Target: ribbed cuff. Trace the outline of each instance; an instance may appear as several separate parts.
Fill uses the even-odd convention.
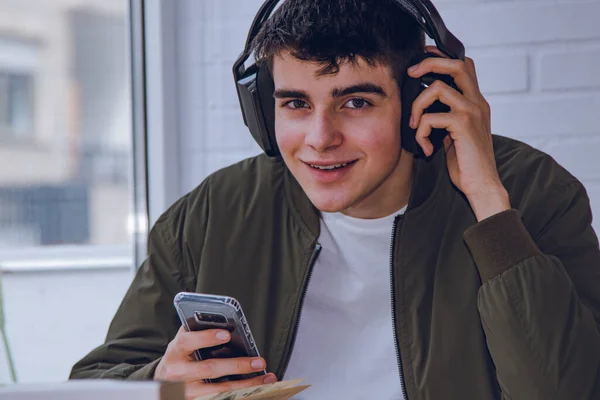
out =
[[[125,379],[129,380],[153,380],[156,369],[158,365],[162,358],[162,356],[152,362],[143,366],[132,373]]]
[[[526,259],[541,254],[541,252],[520,219],[517,210],[511,209],[492,216],[467,229],[464,233],[464,239],[468,246],[484,283]]]

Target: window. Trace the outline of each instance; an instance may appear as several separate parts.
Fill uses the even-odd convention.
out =
[[[30,137],[33,132],[33,95],[34,85],[32,73],[24,73],[4,72],[0,71],[0,133],[1,137],[16,138]]]
[[[144,211],[135,206],[134,191],[140,197],[140,183],[134,177],[134,148],[144,148],[144,143],[134,146],[130,30],[130,0],[97,0],[75,1],[51,0],[0,0],[0,173],[0,304],[4,310],[7,337],[19,382],[64,381],[74,363],[103,341],[110,321],[131,281],[135,269],[134,238],[144,237]],[[11,381],[5,352],[0,334],[0,384]],[[40,328],[45,339],[40,340]]]
[[[74,245],[120,245],[129,244],[128,217],[131,212],[131,138],[130,79],[128,75],[126,0],[113,1],[104,7],[100,1],[90,2],[90,6],[65,6],[59,1],[51,2],[41,11],[32,0],[31,6],[14,10],[14,19],[38,18],[47,11],[42,28],[32,29],[26,24],[13,27],[9,42],[15,58],[23,58],[23,54],[35,53],[33,65],[22,62],[0,63],[0,138],[9,139],[2,142],[0,169],[4,171],[0,177],[0,249],[33,246]],[[23,145],[22,139],[30,139],[31,145]],[[121,2],[120,11],[114,6]]]

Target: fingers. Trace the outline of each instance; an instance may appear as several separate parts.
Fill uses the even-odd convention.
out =
[[[428,58],[417,64],[415,69],[409,70],[408,73],[411,77],[417,78],[431,72],[448,75],[452,77],[458,87],[463,93],[465,97],[473,102],[478,102],[481,96],[475,72],[473,61],[466,56],[465,61],[447,58],[447,56],[443,56],[446,58]],[[433,50],[428,45],[425,49],[431,49],[428,51],[443,55],[439,50]]]
[[[471,58],[467,57],[465,57],[465,62],[467,67],[475,81],[475,83],[479,88],[478,83],[478,82],[476,70],[474,62]]]
[[[475,78],[477,84],[477,76],[475,66],[473,59],[469,58],[470,57],[465,57],[464,63],[465,62],[467,67],[473,78]],[[446,58],[448,57],[448,56],[435,46],[430,45],[426,45],[428,46],[425,46],[425,51],[430,53],[434,53]]]
[[[195,350],[216,346],[228,342],[231,338],[229,331],[214,329],[201,331],[187,332],[181,328],[172,342],[169,343],[165,356],[169,358],[183,358],[187,359]]]
[[[276,378],[273,374],[263,375],[247,380],[214,384],[208,384],[203,381],[231,375],[242,375],[265,371],[267,362],[261,357],[218,358],[200,361],[191,361],[190,356],[197,349],[212,347],[226,343],[232,338],[229,332],[218,329],[193,332],[186,332],[182,327],[174,339],[169,344],[166,352],[158,366],[154,378],[167,381],[181,381],[186,382],[186,399],[193,399],[204,394],[217,393],[235,389],[276,382]]]
[[[192,361],[173,363],[169,365],[164,379],[171,381],[182,381],[186,382],[200,380],[220,378],[224,376],[246,374],[264,371],[266,367],[266,362],[263,358],[258,357],[254,358],[233,358],[229,359],[219,358],[201,361]]]
[[[190,382],[208,379],[216,379],[224,376],[249,374],[264,371],[266,367],[266,361],[260,357],[254,358],[233,358],[229,359],[219,358],[201,361],[183,361],[171,363],[165,367],[165,372],[161,375],[161,380]]]
[[[271,373],[269,374],[260,376],[245,380],[210,384],[206,384],[201,382],[194,382],[186,384],[185,391],[186,399],[194,399],[200,396],[219,393],[262,385],[277,382],[277,377]]]
[[[444,128],[453,133],[452,139],[457,141],[456,135],[471,132],[489,132],[491,112],[489,104],[480,92],[473,60],[466,56],[464,61],[447,58],[436,46],[426,46],[425,51],[443,56],[440,58],[427,58],[408,71],[409,75],[416,78],[432,72],[451,76],[462,94],[441,81],[435,81],[419,95],[412,105],[410,127],[417,129],[417,141],[427,156],[433,154],[433,146],[428,138],[432,128]],[[450,113],[427,114],[423,112],[437,100],[450,107]]]
[[[260,371],[264,371],[266,367],[266,361],[260,357],[253,358],[247,357],[241,357],[239,358],[216,358],[203,361],[186,363],[182,365],[180,371],[173,371],[173,379],[187,381],[201,379],[214,379],[230,375],[234,375],[255,373]]]
[[[453,119],[451,113],[436,113],[434,114],[425,114],[420,123],[416,133],[416,140],[423,150],[426,156],[430,156],[433,152],[434,148],[429,138],[432,128],[445,128],[450,130]]]
[[[411,113],[411,120],[410,127],[415,128],[419,125],[420,119],[425,109],[432,105],[437,100],[439,100],[450,107],[452,111],[464,112],[468,112],[473,106],[468,100],[457,91],[441,81],[433,81],[435,82],[422,92],[413,103]]]

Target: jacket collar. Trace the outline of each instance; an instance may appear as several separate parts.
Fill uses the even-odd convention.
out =
[[[429,159],[415,158],[413,173],[413,184],[406,214],[412,213],[429,206],[433,202],[445,202],[446,204],[450,201],[451,183],[447,172],[445,151],[441,149]],[[294,215],[304,229],[316,239],[320,234],[320,212],[311,202],[289,169],[284,167],[285,195]]]

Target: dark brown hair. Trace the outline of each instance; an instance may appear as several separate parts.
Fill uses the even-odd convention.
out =
[[[404,73],[417,54],[424,51],[425,39],[424,32],[414,19],[391,0],[285,0],[262,27],[252,44],[252,48],[259,63],[272,67],[273,57],[287,50],[295,57],[301,60],[312,61],[322,65],[319,74],[337,74],[340,64],[346,62],[355,63],[359,57],[372,66],[379,64],[388,66],[397,82],[401,86]]]

